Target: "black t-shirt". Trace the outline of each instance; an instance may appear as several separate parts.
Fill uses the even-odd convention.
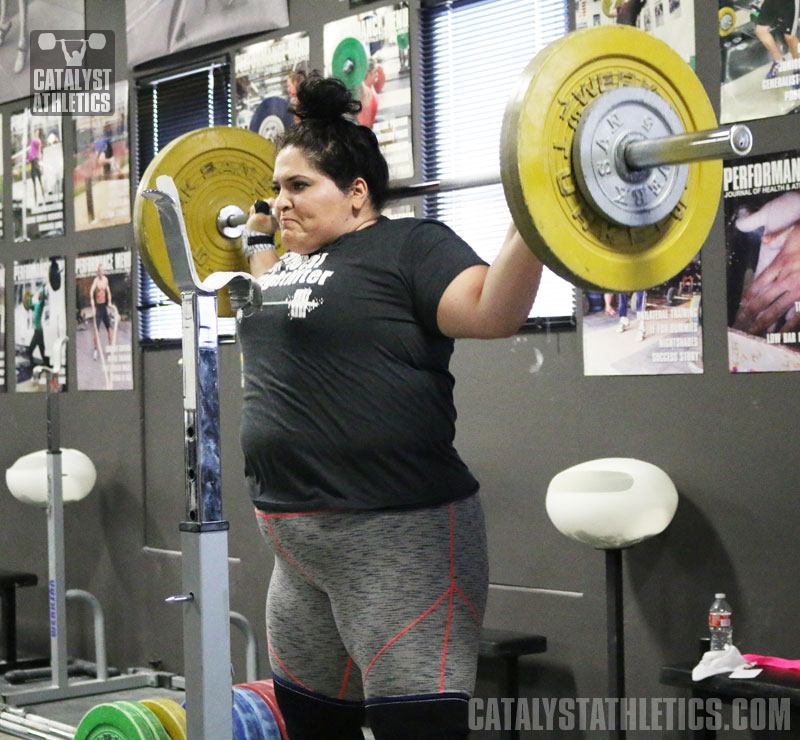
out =
[[[456,414],[452,396],[454,380],[448,369],[454,341],[438,331],[436,316],[439,300],[452,279],[468,267],[484,263],[465,242],[441,223],[426,220],[381,218],[375,225],[345,235],[307,257],[289,253],[260,280],[265,306],[240,322],[244,364],[244,402],[241,438],[245,459],[245,473],[255,506],[266,511],[307,511],[336,507],[368,509],[438,504],[468,496],[479,486],[453,447]]]

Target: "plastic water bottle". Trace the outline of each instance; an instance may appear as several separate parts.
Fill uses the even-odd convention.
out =
[[[710,650],[723,650],[732,645],[732,632],[731,609],[726,600],[726,594],[722,593],[716,593],[715,598],[709,610]]]

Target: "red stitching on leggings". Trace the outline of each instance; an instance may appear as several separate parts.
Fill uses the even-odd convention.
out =
[[[454,585],[455,589],[464,600],[469,609],[471,610],[474,618],[477,624],[480,625],[481,621],[480,617],[477,611],[465,594],[461,590],[458,585]]]
[[[350,670],[352,665],[352,657],[348,656],[348,660],[343,681],[341,690],[338,698],[341,699],[344,697],[345,692],[349,677]]]
[[[296,677],[291,673],[283,662],[278,656],[272,645],[269,635],[267,633],[268,648],[270,652],[275,658],[281,667],[292,680],[303,688],[309,691],[314,691],[304,684]]]
[[[257,511],[258,515],[263,517],[269,532],[276,546],[285,559],[311,582],[313,583],[314,581],[309,574],[305,572],[302,568],[284,549],[277,540],[268,518],[272,515],[267,515]]]
[[[373,659],[364,673],[363,681],[366,683],[367,677],[372,667],[379,657],[396,641],[405,633],[416,625],[438,606],[439,603],[450,593],[452,589],[448,588],[426,611],[405,628],[396,635],[381,648]]]

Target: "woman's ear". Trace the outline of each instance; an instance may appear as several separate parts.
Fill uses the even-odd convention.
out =
[[[350,189],[353,207],[359,210],[369,203],[369,188],[363,177],[357,177],[353,182]]]

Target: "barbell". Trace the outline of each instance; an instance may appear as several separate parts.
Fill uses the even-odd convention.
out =
[[[722,182],[722,157],[747,154],[753,145],[751,131],[741,124],[719,129],[711,104],[696,74],[666,43],[629,26],[607,26],[572,32],[543,48],[523,71],[507,104],[501,129],[500,174],[474,180],[438,181],[389,189],[393,199],[501,180],[512,217],[528,247],[555,273],[581,288],[619,292],[645,289],[664,282],[684,268],[702,247],[717,213]],[[142,193],[155,187],[158,175],[172,175],[179,192],[189,241],[200,280],[217,271],[245,271],[249,268],[237,243],[249,206],[271,190],[276,150],[272,142],[244,129],[216,127],[196,130],[174,140],[157,154],[142,176],[134,208],[134,231],[140,254],[152,278],[170,299],[181,302],[173,279],[158,215]],[[225,291],[220,291],[219,310],[221,316],[234,315]]]

